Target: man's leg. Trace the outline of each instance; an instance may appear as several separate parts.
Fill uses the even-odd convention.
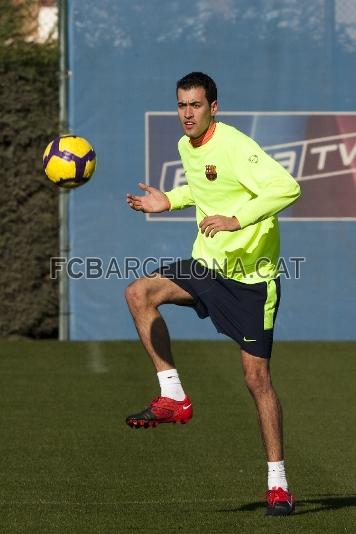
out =
[[[270,374],[269,359],[254,356],[241,349],[243,370],[246,384],[255,402],[257,410],[261,433],[265,449],[268,465],[268,477],[267,510],[267,515],[288,515],[294,510],[294,498],[288,491],[288,486],[285,474],[284,464],[283,443],[283,430],[282,409],[277,395],[273,387]]]
[[[159,305],[170,303],[182,305],[190,305],[193,301],[193,297],[186,291],[169,279],[158,274],[151,277],[139,279],[131,284],[126,288],[125,296],[138,333],[142,343],[146,351],[150,357],[157,372],[171,369],[175,367],[171,352],[170,339],[169,333],[165,322],[158,310]]]
[[[256,404],[261,433],[268,462],[275,462],[283,460],[283,440],[282,417],[282,411],[280,403],[276,393],[272,385],[269,366],[269,360],[251,355],[245,351],[241,350],[243,370],[246,384]]]
[[[191,305],[194,299],[191,295],[171,280],[158,274],[154,276],[137,280],[126,289],[126,299],[142,344],[150,357],[156,370],[161,389],[161,396],[153,400],[150,406],[141,412],[129,416],[125,419],[129,426],[137,428],[155,426],[159,423],[178,422],[186,423],[192,416],[191,402],[184,392],[172,357],[169,333],[165,322],[158,310],[160,304],[171,303],[182,305]]]

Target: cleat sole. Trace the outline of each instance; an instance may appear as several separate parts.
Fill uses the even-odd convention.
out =
[[[281,516],[287,516],[291,514],[295,511],[295,505],[293,504],[292,506],[288,505],[277,505],[274,507],[268,507],[266,512],[266,516],[272,517]]]
[[[127,421],[127,425],[131,428],[139,429],[142,428],[156,428],[159,424],[168,423],[175,424],[179,423],[183,425],[188,423],[189,419],[186,420],[182,419],[181,420],[175,421],[149,421],[135,420],[131,420]]]
[[[279,517],[291,515],[294,511],[295,510],[275,510],[271,511],[267,511],[265,516],[274,517],[281,516]]]

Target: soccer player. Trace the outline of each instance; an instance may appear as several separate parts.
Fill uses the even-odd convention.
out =
[[[138,186],[146,193],[142,195],[127,194],[127,202],[132,209],[144,212],[161,212],[195,206],[198,231],[193,247],[192,258],[160,268],[153,275],[136,280],[126,288],[126,299],[142,343],[156,369],[161,392],[144,411],[126,417],[126,421],[132,428],[151,427],[163,423],[187,423],[192,416],[192,403],[184,391],[171,353],[169,332],[157,307],[169,303],[193,307],[200,318],[210,317],[218,332],[226,334],[240,345],[245,382],[255,402],[268,465],[267,515],[287,515],[294,510],[294,498],[289,491],[284,466],[281,404],[272,385],[269,364],[273,340],[273,329],[279,303],[280,287],[277,269],[279,250],[279,229],[276,214],[294,202],[301,195],[299,186],[283,167],[264,152],[256,142],[236,129],[214,119],[218,109],[216,84],[207,74],[192,72],[178,81],[176,90],[179,119],[184,132],[178,147],[188,183],[167,192],[142,184]]]

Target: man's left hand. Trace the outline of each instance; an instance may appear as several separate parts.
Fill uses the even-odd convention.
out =
[[[207,236],[213,237],[217,232],[224,231],[230,231],[230,232],[239,230],[241,228],[238,219],[235,217],[228,217],[220,215],[214,215],[212,216],[208,216],[203,219],[199,225],[201,232]]]

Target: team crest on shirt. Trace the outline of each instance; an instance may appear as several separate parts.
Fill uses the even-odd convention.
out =
[[[214,165],[206,165],[205,168],[205,173],[206,177],[209,181],[213,181],[217,179],[217,175],[216,166]]]

